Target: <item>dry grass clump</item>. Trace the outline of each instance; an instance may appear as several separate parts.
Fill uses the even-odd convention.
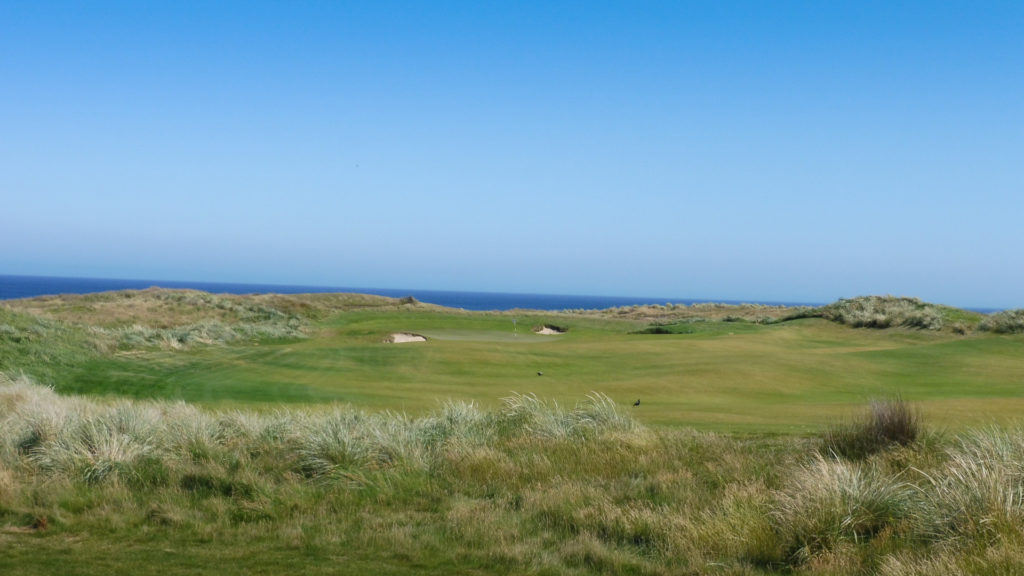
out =
[[[901,521],[911,515],[917,494],[915,487],[903,480],[900,474],[893,474],[874,463],[851,463],[819,456],[810,463],[796,470],[786,488],[781,491],[772,513],[785,548],[785,559],[800,565],[817,555],[834,551],[843,545],[863,543],[896,529]]]
[[[806,315],[822,317],[843,324],[855,327],[881,328],[904,327],[937,330],[941,329],[946,323],[945,315],[939,306],[923,302],[916,298],[885,296],[864,296],[850,299],[842,299],[832,304],[811,310]]]
[[[926,497],[919,523],[920,532],[932,539],[993,542],[1008,533],[1019,535],[1024,527],[1024,431],[991,428],[982,432],[974,432],[960,438],[954,446],[948,450],[948,460],[938,473],[927,474]]]
[[[228,324],[215,320],[205,320],[198,323],[164,329],[157,329],[136,325],[112,329],[94,327],[90,330],[95,334],[115,340],[118,349],[131,349],[154,346],[169,349],[185,348],[195,345],[221,345],[240,341],[297,339],[307,337],[308,324],[293,316],[256,323],[247,322]]]
[[[355,470],[374,472],[398,467],[426,469],[448,445],[482,446],[500,437],[583,438],[591,434],[638,430],[638,425],[625,413],[620,413],[609,397],[596,393],[570,411],[528,395],[515,395],[507,399],[504,412],[482,412],[474,404],[449,402],[434,414],[419,418],[393,413],[369,413],[345,407],[328,410],[291,410],[265,414],[247,412],[207,413],[182,403],[124,401],[108,403],[72,397],[60,397],[50,389],[34,385],[26,377],[7,379],[0,388],[0,426],[4,427],[0,455],[13,462],[22,458],[44,473],[93,484],[114,477],[124,480],[137,477],[154,457],[170,469],[184,471],[197,464],[272,454],[308,478],[350,478]]]
[[[200,344],[224,344],[242,340],[303,338],[309,324],[296,314],[284,312],[253,298],[230,295],[216,295],[192,290],[151,290],[141,300],[143,311],[140,318],[136,316],[132,324],[107,327],[95,325],[89,329],[97,335],[115,340],[119,349],[158,346],[168,350]],[[125,292],[93,296],[109,298],[126,297],[130,300],[137,299],[136,292]]]
[[[823,448],[825,453],[852,459],[861,459],[893,446],[907,446],[917,440],[921,433],[920,414],[911,405],[900,398],[888,400],[877,400],[871,402],[866,412],[850,422],[833,427],[826,431],[823,440]]]
[[[977,327],[981,330],[1004,334],[1017,334],[1024,333],[1024,309],[1013,309],[999,312],[986,316]]]
[[[502,426],[511,426],[525,430],[535,437],[551,439],[561,439],[584,436],[590,432],[615,430],[620,431],[633,431],[639,427],[628,414],[619,411],[614,402],[607,395],[593,392],[585,401],[571,410],[564,409],[555,402],[549,403],[539,399],[533,394],[516,394],[504,399],[505,406]]]

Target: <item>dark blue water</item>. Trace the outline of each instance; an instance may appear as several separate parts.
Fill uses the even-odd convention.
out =
[[[12,299],[55,294],[79,294],[128,289],[143,289],[156,286],[167,288],[200,290],[213,293],[247,294],[258,293],[278,293],[285,294],[342,292],[372,294],[390,297],[402,297],[411,296],[422,302],[469,310],[508,310],[518,308],[543,310],[600,309],[623,306],[666,303],[689,304],[712,301],[696,299],[533,294],[443,291],[410,289],[392,289],[256,284],[218,283],[206,282],[47,277],[0,275],[0,299]],[[758,302],[764,304],[781,304],[796,305],[800,303]],[[714,300],[718,302],[737,304],[741,302]]]

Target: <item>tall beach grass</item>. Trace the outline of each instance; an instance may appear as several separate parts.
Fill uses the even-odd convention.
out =
[[[82,558],[120,547],[189,546],[198,553],[217,554],[203,542],[229,543],[256,559],[269,550],[294,550],[293,569],[338,553],[380,566],[433,566],[482,572],[591,573],[679,574],[836,573],[924,574],[939,568],[961,573],[998,574],[1024,562],[1024,431],[991,428],[929,442],[890,442],[856,458],[820,451],[823,440],[815,437],[738,437],[642,426],[606,396],[595,393],[569,408],[529,395],[510,395],[500,409],[485,411],[470,403],[448,401],[426,416],[365,412],[342,406],[262,411],[213,411],[178,402],[107,401],[62,396],[19,375],[0,380],[0,529],[34,539],[37,559],[47,560],[46,550],[73,542]],[[138,571],[158,571],[146,563]]]

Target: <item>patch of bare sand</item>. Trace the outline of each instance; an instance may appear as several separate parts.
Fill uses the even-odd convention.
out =
[[[387,341],[391,343],[402,343],[423,342],[427,341],[426,337],[417,334],[409,333],[394,333],[389,336]]]

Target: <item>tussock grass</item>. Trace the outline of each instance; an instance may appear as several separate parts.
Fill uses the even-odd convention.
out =
[[[821,317],[836,322],[854,327],[882,328],[901,327],[935,330],[940,330],[949,323],[951,317],[963,316],[963,311],[924,302],[916,298],[885,296],[862,296],[857,298],[843,299],[831,304],[800,313],[799,316]]]
[[[1016,309],[998,312],[987,316],[978,326],[980,330],[1003,334],[1017,334],[1024,333],[1024,309]]]
[[[234,549],[239,560],[191,565],[194,570],[244,572],[281,554],[290,570],[314,569],[342,551],[347,560],[334,571],[358,573],[374,566],[400,572],[424,568],[506,573],[528,567],[537,573],[750,574],[783,572],[845,574],[925,574],[932,570],[1005,574],[1024,561],[1024,432],[1018,429],[986,429],[932,443],[915,442],[854,460],[816,453],[814,439],[739,437],[640,426],[605,396],[594,393],[571,409],[527,394],[509,396],[498,410],[482,410],[472,403],[450,402],[419,418],[396,413],[369,413],[342,406],[265,411],[209,411],[179,402],[104,401],[62,396],[21,376],[0,378],[0,533],[34,534],[32,562],[49,562],[63,556],[48,553],[71,542],[82,563],[129,551],[182,546],[209,560]],[[156,571],[150,558],[134,560],[136,572]],[[7,567],[30,560],[14,548]]]
[[[633,431],[636,427],[635,422],[626,414],[619,412],[615,404],[608,396],[598,393],[592,393],[585,402],[578,405],[572,410],[565,410],[556,403],[549,403],[539,399],[533,394],[516,394],[504,399],[505,405],[504,415],[508,423],[526,430],[536,437],[548,439],[564,439],[574,437],[582,437],[595,431]]]
[[[71,481],[94,483],[115,477],[123,480],[143,477],[139,468],[146,468],[154,457],[172,469],[183,471],[199,465],[272,455],[279,462],[289,462],[293,471],[309,478],[351,478],[355,470],[365,473],[399,468],[428,469],[448,446],[478,447],[503,438],[567,439],[638,430],[638,425],[606,396],[596,393],[570,411],[528,395],[514,395],[506,399],[504,411],[484,413],[471,403],[449,402],[432,415],[416,418],[394,413],[368,413],[343,406],[331,409],[297,409],[267,413],[241,412],[208,413],[183,403],[98,402],[74,397],[61,397],[50,389],[34,385],[26,377],[6,378],[0,386],[0,423],[3,427],[2,453],[7,460],[24,462],[51,476],[60,475]]]
[[[149,347],[159,347],[165,349],[176,349],[198,345],[221,345],[241,341],[282,340],[305,338],[309,325],[294,317],[276,319],[259,323],[243,323],[227,324],[214,320],[206,320],[198,323],[164,329],[156,329],[138,325],[109,329],[93,327],[91,332],[115,341],[117,349],[128,350]]]
[[[913,510],[917,494],[916,487],[903,480],[901,474],[892,474],[873,463],[851,463],[819,456],[810,463],[796,470],[787,487],[781,491],[773,515],[778,533],[785,544],[785,559],[798,564],[805,563],[818,554],[834,551],[843,544],[857,544],[866,542],[896,528]]]
[[[974,541],[993,542],[1008,533],[1019,534],[1024,524],[1024,432],[1018,430],[990,429],[962,436],[953,447],[948,450],[948,460],[939,474],[927,476],[929,483],[924,508],[919,521],[919,531],[932,538]]]
[[[823,440],[823,449],[825,453],[847,458],[860,459],[894,446],[906,446],[916,441],[921,433],[920,415],[910,404],[900,398],[888,400],[876,400],[871,402],[866,412],[850,422],[832,427],[825,432]]]

